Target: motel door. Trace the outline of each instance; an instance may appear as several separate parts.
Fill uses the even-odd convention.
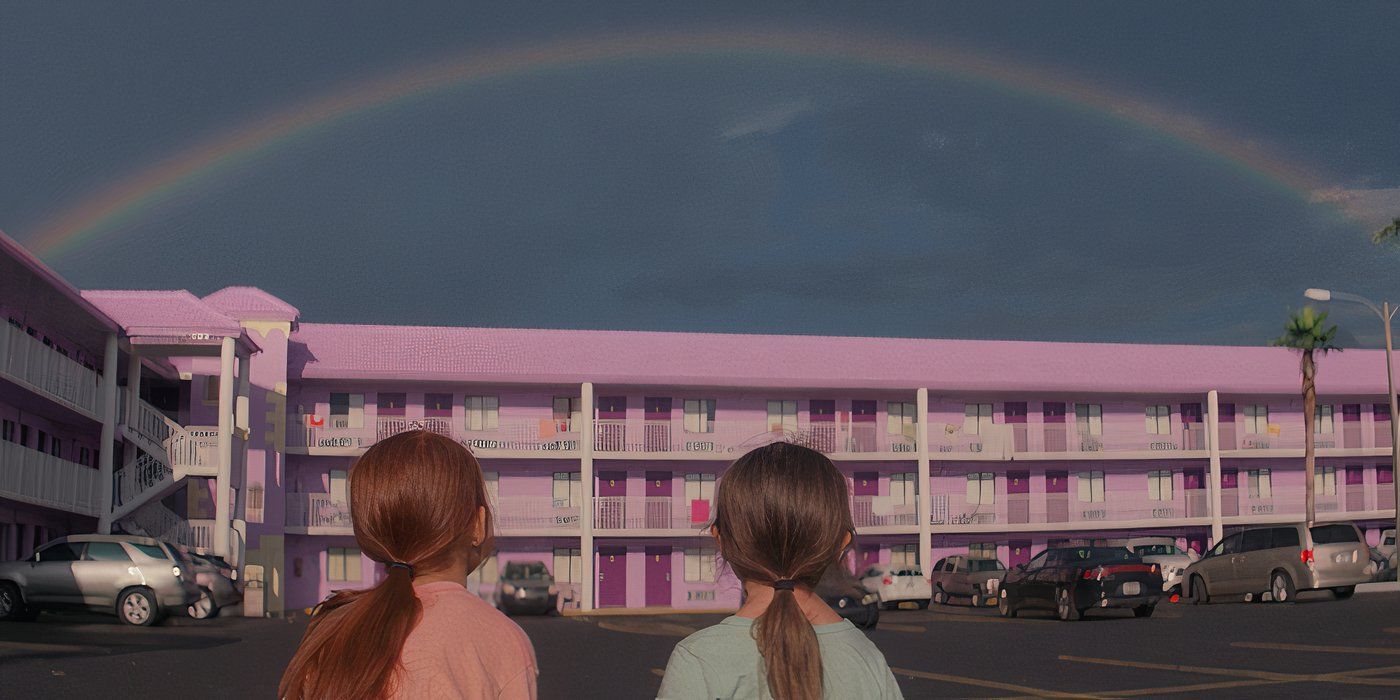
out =
[[[1208,493],[1205,487],[1204,469],[1186,469],[1183,473],[1183,480],[1186,498],[1187,517],[1204,517],[1210,515],[1207,501]]]
[[[672,473],[668,471],[647,471],[646,476],[646,500],[645,527],[649,529],[669,529],[673,527],[672,504]]]
[[[627,576],[627,552],[625,547],[600,547],[598,551],[597,584],[598,607],[625,607],[627,602],[626,580]]]
[[[1028,563],[1031,557],[1031,543],[1028,541],[1019,541],[1013,540],[1008,543],[1008,556],[1007,567],[1014,567],[1018,565]]]
[[[856,574],[858,577],[863,575],[866,570],[880,562],[880,549],[879,545],[862,544],[858,547],[855,563]]]
[[[1068,471],[1047,471],[1044,477],[1045,481],[1047,522],[1068,522]]]
[[[671,548],[667,546],[648,546],[645,550],[646,554],[645,577],[646,607],[668,607],[672,605],[671,588],[672,563]]]
[[[626,396],[614,396],[612,397],[601,397],[597,399],[595,430],[595,449],[599,451],[612,452],[625,452],[626,440]]]
[[[1238,479],[1238,469],[1223,469],[1221,473],[1221,516],[1238,516],[1239,506]]]
[[[601,529],[623,529],[627,527],[626,498],[627,473],[619,471],[602,471],[597,474],[595,493],[598,498],[595,508],[596,526]]]
[[[672,399],[668,397],[646,397],[644,401],[644,449],[648,452],[668,452],[672,450],[671,433]]]
[[[1028,523],[1030,510],[1030,476],[1028,471],[1008,471],[1006,475],[1008,500],[1008,522],[1013,523]]]

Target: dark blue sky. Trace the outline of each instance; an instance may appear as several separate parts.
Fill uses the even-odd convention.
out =
[[[0,4],[0,228],[23,242],[89,194],[204,139],[320,93],[447,56],[572,38],[713,28],[845,30],[971,50],[1146,99],[1234,133],[1362,199],[1360,220],[1277,188],[1167,137],[1052,100],[934,75],[834,61],[759,55],[706,55],[582,64],[464,87],[344,121],[177,193],[51,264],[80,287],[184,287],[201,294],[231,283],[260,285],[300,307],[305,320],[906,336],[1259,344],[1276,335],[1303,288],[1318,284],[1396,300],[1399,252],[1371,247],[1368,232],[1390,211],[1400,216],[1400,59],[1393,45],[1400,3],[862,3],[747,6],[753,3],[515,3],[518,7],[377,3],[67,3]],[[1334,317],[1363,344],[1377,337],[1374,320],[1339,308]]]

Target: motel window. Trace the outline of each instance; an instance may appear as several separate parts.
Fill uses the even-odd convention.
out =
[[[364,395],[360,393],[340,393],[332,392],[330,396],[329,406],[332,423],[331,428],[362,428],[364,424]]]
[[[36,449],[40,452],[46,452],[48,448],[48,434],[43,430],[37,430],[37,444]]]
[[[1148,494],[1149,500],[1158,501],[1171,501],[1173,497],[1173,473],[1169,470],[1153,470],[1148,473]]]
[[[992,413],[993,405],[989,403],[965,404],[965,412],[963,428],[964,433],[972,435],[981,435],[989,433],[989,427],[992,423]]]
[[[1171,435],[1170,417],[1171,413],[1169,405],[1148,405],[1146,409],[1146,432],[1150,435]]]
[[[900,435],[911,438],[915,437],[917,418],[916,404],[905,402],[889,401],[887,405],[887,434]]]
[[[29,438],[30,426],[21,423],[19,431],[19,444],[25,447],[29,447]]]
[[[572,508],[579,507],[581,500],[581,472],[554,472],[553,477],[553,508]]]
[[[797,400],[768,400],[767,405],[767,424],[770,432],[777,432],[792,433],[798,430],[797,406]]]
[[[990,505],[995,503],[995,475],[990,472],[981,472],[979,473],[968,473],[967,478],[967,504],[972,505]]]
[[[1076,423],[1078,428],[1078,434],[1082,436],[1102,436],[1102,406],[1098,404],[1075,404]]]
[[[556,424],[556,429],[562,432],[571,432],[577,428],[582,414],[580,397],[553,397],[553,419]]]
[[[466,417],[466,429],[470,431],[486,431],[499,429],[499,399],[495,396],[466,396],[465,401]]]
[[[1267,405],[1243,405],[1244,425],[1244,429],[1247,434],[1260,435],[1264,435],[1268,434],[1269,413]]]
[[[348,503],[348,473],[344,470],[331,470],[328,475],[328,492],[333,502],[340,503]]]
[[[893,505],[913,506],[917,500],[917,473],[898,473],[890,475],[890,499]]]
[[[1250,499],[1272,499],[1271,469],[1259,469],[1257,470],[1249,470],[1247,473],[1247,485]]]
[[[684,432],[701,433],[710,433],[714,431],[716,403],[715,399],[685,399],[684,404]]]
[[[685,497],[688,504],[697,500],[713,501],[716,482],[716,475],[712,473],[687,473],[685,477]]]
[[[220,377],[216,375],[205,377],[203,402],[208,403],[217,403],[220,391]]]
[[[485,483],[488,499],[492,508],[496,509],[499,502],[499,491],[500,477],[499,472],[491,471],[482,471],[483,479]]]
[[[1331,405],[1317,405],[1316,410],[1314,415],[1313,428],[1315,434],[1333,434],[1334,430],[1334,407]]]
[[[552,575],[558,583],[581,583],[581,548],[554,548],[553,553],[553,564]]]
[[[968,552],[969,558],[976,559],[996,559],[998,556],[996,543],[971,543],[968,548]]]
[[[334,582],[357,582],[361,580],[361,554],[358,547],[329,547],[327,551],[327,559],[326,580]]]
[[[61,457],[61,440],[56,437],[52,437],[50,443],[50,454],[55,457]]]
[[[701,547],[697,548],[686,548],[685,553],[685,581],[690,583],[701,582],[711,583],[716,581],[716,550],[711,547]]]
[[[479,586],[485,584],[495,584],[499,579],[499,566],[496,555],[492,554],[476,569],[469,574],[468,579],[469,583],[475,583]]]
[[[1329,466],[1316,466],[1314,476],[1314,491],[1316,495],[1323,495],[1332,496],[1336,495],[1336,472],[1335,467]]]
[[[15,423],[7,419],[0,422],[0,439],[10,442],[15,442]]]
[[[1105,498],[1105,477],[1103,471],[1082,471],[1077,474],[1078,501],[1087,503],[1092,502],[1103,502]]]
[[[917,544],[904,544],[890,546],[891,558],[891,567],[898,569],[918,569],[918,548]]]
[[[87,466],[91,466],[91,452],[89,448],[85,447],[79,447],[79,456],[78,463]]]

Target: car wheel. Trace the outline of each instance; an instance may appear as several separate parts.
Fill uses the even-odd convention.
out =
[[[1355,592],[1355,586],[1346,586],[1344,587],[1340,587],[1333,589],[1334,594],[1337,599],[1342,600],[1351,598]]]
[[[879,606],[871,604],[869,607],[866,619],[866,623],[863,627],[868,630],[872,630],[876,628],[879,620]]]
[[[1190,582],[1190,593],[1192,603],[1197,605],[1210,603],[1210,598],[1205,583],[1201,576],[1197,575],[1193,575]]]
[[[1056,613],[1058,618],[1062,621],[1075,621],[1081,619],[1083,612],[1076,607],[1069,589],[1062,587],[1057,590],[1056,597]]]
[[[1001,616],[1005,618],[1015,618],[1017,614],[1017,610],[1013,607],[1005,590],[1002,590],[998,598],[998,610]]]
[[[1274,601],[1282,603],[1289,602],[1294,602],[1296,591],[1294,584],[1288,574],[1284,571],[1278,570],[1271,575],[1270,584],[1270,592]]]
[[[150,592],[139,589],[133,589],[127,591],[120,596],[117,602],[117,616],[124,623],[137,626],[149,626],[155,624],[159,616],[159,610],[158,605]]]
[[[25,621],[34,619],[37,615],[37,611],[24,603],[19,588],[15,584],[3,581],[0,585],[0,621]]]
[[[1144,605],[1133,608],[1134,616],[1140,618],[1144,618],[1151,617],[1156,607],[1152,605]]]
[[[200,587],[200,597],[193,603],[188,606],[187,611],[189,617],[202,620],[211,618],[216,616],[219,610],[219,606],[214,602],[212,594],[208,588]]]
[[[974,592],[970,599],[970,605],[975,608],[980,608],[983,604],[983,599],[981,593]]]
[[[920,600],[916,602],[917,608],[923,610],[929,608],[930,601],[926,600]]]
[[[941,589],[940,589],[934,593],[933,602],[939,605],[945,605],[948,601],[948,595]]]

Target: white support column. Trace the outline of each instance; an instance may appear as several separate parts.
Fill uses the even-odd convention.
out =
[[[215,555],[230,557],[230,520],[231,510],[230,506],[233,448],[232,430],[233,426],[234,372],[234,354],[235,340],[231,337],[224,337],[221,344],[218,407],[218,467],[215,486],[215,516],[212,528],[212,546]]]
[[[141,357],[132,350],[128,356],[127,373],[127,388],[126,423],[129,427],[137,422],[137,410],[141,380]]]
[[[238,357],[237,382],[237,392],[235,398],[235,426],[246,431],[250,431],[249,415],[251,358],[245,355]]]
[[[106,338],[103,362],[102,393],[103,419],[101,427],[98,460],[100,499],[97,532],[101,534],[110,534],[112,521],[111,514],[114,506],[113,499],[114,449],[117,415],[118,338],[116,333],[109,333]]]
[[[1221,508],[1222,497],[1221,490],[1222,485],[1219,434],[1218,391],[1209,390],[1207,400],[1207,439],[1209,448],[1211,533],[1210,547],[1223,538],[1223,526]]]
[[[581,596],[581,609],[586,611],[594,608],[596,585],[594,570],[595,551],[593,533],[593,495],[594,487],[593,464],[595,420],[594,388],[591,382],[584,382],[581,386],[580,415],[583,423],[579,430],[580,440],[581,493],[580,516],[580,575],[582,587]]]
[[[917,494],[918,501],[917,512],[919,545],[918,562],[921,571],[930,576],[931,554],[931,487],[928,430],[928,388],[919,388],[916,393],[916,434],[918,455]]]

